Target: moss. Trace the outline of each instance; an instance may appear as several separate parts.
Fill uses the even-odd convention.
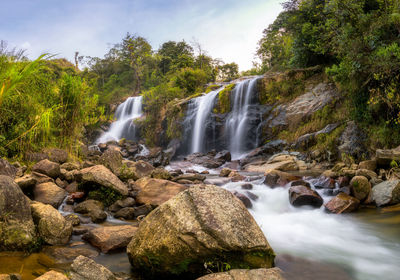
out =
[[[235,84],[228,84],[224,89],[219,92],[218,97],[218,102],[214,110],[215,113],[224,114],[230,111],[231,106],[230,101],[230,97],[233,90],[235,86]]]
[[[206,88],[205,93],[208,93],[217,89],[221,87],[221,85],[213,84],[211,85],[210,85]]]
[[[99,187],[98,189],[94,190],[90,190],[88,194],[88,198],[91,199],[97,200],[102,202],[106,207],[112,205],[114,202],[123,198],[123,195],[122,195],[116,191],[112,190],[111,188]]]

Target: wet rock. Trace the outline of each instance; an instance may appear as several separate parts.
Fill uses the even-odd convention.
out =
[[[208,178],[203,182],[206,184],[208,184],[220,186],[224,185],[230,182],[231,180],[231,178],[220,177],[218,178]]]
[[[34,221],[37,226],[38,232],[40,236],[47,244],[54,245],[60,245],[67,244],[72,234],[72,226],[70,222],[66,221],[64,217],[53,207],[39,202],[34,202],[31,204],[32,216]]]
[[[319,208],[323,203],[323,200],[320,195],[309,187],[298,185],[300,186],[296,186],[290,187],[289,192],[289,199],[291,204],[296,207],[307,205]]]
[[[231,178],[231,181],[234,182],[244,181],[246,178],[246,177],[242,175],[237,171],[232,171],[229,175],[228,177]]]
[[[215,156],[214,158],[217,160],[222,160],[226,162],[230,162],[231,160],[231,153],[229,151],[225,150],[218,152]]]
[[[152,173],[155,168],[154,167],[154,166],[149,163],[142,160],[136,161],[137,162],[130,161],[126,161],[126,160],[123,162],[126,167],[125,170],[121,170],[121,176],[124,176],[124,178],[136,180],[147,176],[151,176]]]
[[[271,141],[264,145],[255,149],[248,154],[247,153],[246,157],[240,160],[240,166],[244,166],[251,163],[261,159],[268,158],[274,154],[281,152],[287,147],[287,142],[282,140],[273,140],[275,141]]]
[[[380,207],[381,206],[391,205],[393,204],[400,203],[400,181],[398,180],[395,180],[391,181],[385,181],[377,185],[372,188],[372,199],[376,204],[376,205]]]
[[[215,158],[215,154],[211,153],[205,154],[199,153],[195,153],[186,157],[186,160],[194,164],[198,164],[203,166],[207,168],[217,168],[224,164],[226,161],[222,158],[217,159]]]
[[[176,195],[187,188],[186,186],[173,182],[165,180],[160,179],[156,179],[145,177],[135,182],[135,185],[138,191],[136,198],[137,203],[142,204],[148,204],[156,206],[160,205]]]
[[[273,266],[274,254],[263,233],[245,207],[233,194],[222,188],[214,186],[201,185],[203,186],[194,186],[184,191],[152,211],[140,224],[139,228],[129,244],[127,249],[129,260],[134,268],[153,275],[178,274],[189,273],[190,277],[205,273],[204,260],[223,260],[230,264],[232,268],[245,265],[251,268],[268,267]],[[152,258],[150,262],[143,262],[150,254]],[[153,261],[158,263],[155,267]],[[190,268],[190,272],[186,269]]]
[[[297,159],[296,156],[285,154],[278,154],[273,156],[266,162],[262,163],[259,165],[252,164],[245,166],[245,170],[251,172],[260,172],[264,173],[272,170],[287,171],[292,171],[303,170],[307,169],[306,164],[302,161]]]
[[[48,272],[47,272],[39,277],[34,280],[70,280],[65,275],[59,272],[52,270]]]
[[[188,180],[192,182],[197,181],[201,181],[201,182],[205,180],[206,178],[206,176],[205,175],[197,174],[186,173],[181,175],[180,175],[172,180],[174,181],[185,180]]]
[[[245,184],[242,184],[241,187],[243,189],[249,190],[253,189],[253,185],[249,183]]]
[[[86,233],[82,236],[83,239],[91,243],[95,247],[99,248],[104,254],[112,250],[126,247],[136,232],[138,228],[130,225],[123,225],[121,226],[113,226],[96,228]]]
[[[286,280],[283,276],[283,272],[278,268],[271,268],[269,269],[261,268],[259,269],[250,269],[252,270],[244,269],[233,269],[226,272],[212,273],[196,279],[198,280]]]
[[[232,171],[231,169],[227,168],[223,168],[220,172],[219,176],[222,177],[228,177],[229,175]]]
[[[80,220],[78,216],[75,214],[69,214],[65,216],[64,217],[66,221],[71,223],[72,226],[78,226],[80,224]]]
[[[109,207],[109,210],[113,212],[116,212],[121,209],[127,207],[131,207],[135,205],[135,199],[132,198],[132,197],[128,197],[122,200],[118,200]]]
[[[350,178],[347,176],[342,176],[340,177],[339,177],[337,181],[340,188],[341,187],[346,187],[350,185]]]
[[[236,191],[234,191],[233,194],[244,204],[246,208],[252,208],[253,205],[251,201],[247,196]]]
[[[73,262],[71,266],[71,271],[69,277],[70,280],[118,280],[113,273],[103,266],[88,258],[83,256],[78,256]]]
[[[128,189],[126,185],[122,181],[108,169],[102,165],[98,165],[91,167],[80,170],[78,177],[79,181],[84,185],[87,185],[92,188],[96,186],[100,186],[111,189],[123,195],[128,195]]]
[[[358,168],[361,169],[366,169],[371,171],[375,171],[377,168],[377,161],[375,160],[367,160],[365,161],[361,161],[359,164]]]
[[[326,210],[332,213],[338,214],[345,213],[349,213],[355,211],[359,207],[360,201],[357,199],[347,194],[341,192],[328,202],[325,206]]]
[[[258,200],[259,197],[257,197],[259,196],[249,191],[246,191],[246,195],[252,200],[254,201]]]
[[[295,180],[297,181],[292,181],[291,184],[291,186],[296,186],[303,185],[301,186],[311,187],[309,183],[304,181],[305,180]]]
[[[134,207],[125,207],[127,208],[123,208],[117,211],[114,215],[115,218],[122,218],[126,220],[133,220],[135,217],[135,211]]]
[[[34,200],[45,204],[49,204],[53,206],[54,208],[58,208],[62,203],[67,194],[65,190],[59,187],[54,183],[50,182],[46,183],[44,183],[37,185],[34,189]]]
[[[75,258],[81,255],[89,258],[93,258],[98,257],[99,253],[99,251],[84,247],[64,247],[52,246],[48,246],[43,249],[43,253],[53,259],[56,264],[71,264]]]
[[[151,173],[151,177],[153,178],[160,179],[169,180],[173,177],[171,175],[166,169],[162,168],[155,168]]]
[[[35,242],[36,238],[35,226],[33,222],[29,202],[21,190],[11,177],[2,175],[0,175],[0,232],[1,230],[0,239],[0,251],[7,250],[25,250]]]
[[[102,203],[98,201],[94,200],[87,200],[78,204],[74,207],[74,211],[77,213],[85,214],[89,216],[94,223],[100,223],[102,222],[107,218],[107,214],[103,211],[104,207]]]
[[[17,168],[12,165],[6,160],[2,158],[0,158],[0,175],[3,175],[8,176],[14,179],[16,175],[17,171]]]
[[[350,182],[350,186],[351,194],[356,198],[361,201],[365,200],[368,196],[371,190],[371,186],[367,178],[363,176],[354,176]]]
[[[33,166],[32,169],[34,171],[48,176],[55,179],[56,178],[60,176],[60,164],[45,159],[41,161],[40,161]]]
[[[272,171],[268,171],[265,173],[265,177],[264,184],[272,188],[279,186],[283,186],[287,184],[292,181],[295,181],[299,179],[299,177],[291,175],[291,174],[284,172],[276,170],[270,170]]]

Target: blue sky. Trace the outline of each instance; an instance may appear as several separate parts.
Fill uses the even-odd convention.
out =
[[[261,37],[263,29],[273,21],[282,9],[280,4],[284,0],[125,0],[0,0],[0,39],[7,41],[10,46],[15,46],[26,49],[29,56],[33,58],[45,52],[72,59],[75,51],[79,51],[81,55],[97,56],[102,57],[113,44],[120,42],[127,32],[146,37],[156,50],[164,41],[173,40],[198,41],[209,54],[215,58],[219,58],[228,63],[234,61],[238,63],[241,71],[251,68],[257,43]]]

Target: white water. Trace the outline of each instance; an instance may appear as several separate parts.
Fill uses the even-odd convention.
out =
[[[253,201],[253,208],[249,210],[262,229],[270,244],[277,254],[288,254],[316,261],[335,264],[345,269],[355,280],[395,280],[400,279],[400,244],[385,237],[376,225],[362,222],[353,215],[337,215],[325,213],[323,209],[297,208],[291,207],[288,197],[288,188],[284,187],[272,189],[263,185],[261,181],[253,182],[253,188],[251,192],[259,196],[259,200]],[[235,190],[241,193],[246,194],[239,186],[245,182],[228,183],[224,187],[229,190]]]
[[[192,103],[193,107],[188,109],[193,111],[188,111],[189,116],[193,115],[194,119],[194,124],[193,126],[191,138],[190,153],[202,152],[206,151],[204,145],[206,136],[205,131],[206,133],[207,120],[211,113],[213,109],[214,101],[218,94],[224,87],[221,87],[220,89],[210,92],[205,95],[193,99]]]
[[[231,153],[233,159],[238,159],[244,155],[247,150],[245,142],[247,140],[249,127],[248,118],[248,111],[252,95],[254,93],[257,82],[258,77],[253,78],[245,80],[238,83],[235,87],[232,94],[234,99],[232,111],[227,118],[225,125],[225,129],[227,137],[227,143],[229,143],[229,150]],[[252,142],[256,143],[256,139],[252,139]]]
[[[126,101],[119,105],[115,113],[116,121],[112,123],[108,131],[103,134],[96,142],[97,144],[101,143],[105,143],[112,140],[117,141],[123,138],[131,140],[135,140],[136,127],[133,120],[138,118],[142,116],[142,96],[137,96],[135,97],[129,97]]]

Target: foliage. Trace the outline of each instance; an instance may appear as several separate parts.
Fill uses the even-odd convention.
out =
[[[107,207],[111,205],[118,200],[122,199],[123,197],[121,194],[115,191],[110,188],[108,188],[100,186],[100,187],[94,190],[89,191],[88,196],[89,200],[90,199],[96,200],[101,202]]]
[[[225,87],[225,88],[218,93],[218,104],[217,104],[215,109],[216,113],[224,114],[230,111],[231,105],[230,99],[231,95],[232,92],[235,86],[235,84],[230,84],[226,86]]]

